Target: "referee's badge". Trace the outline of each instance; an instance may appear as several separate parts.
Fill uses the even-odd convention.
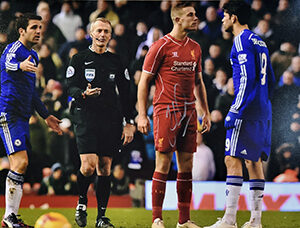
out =
[[[129,72],[127,68],[126,68],[124,72],[125,78],[128,80],[130,80]]]
[[[75,72],[75,70],[73,66],[69,66],[67,69],[66,74],[66,78],[69,78],[73,76]]]
[[[94,80],[95,76],[95,69],[85,69],[85,78],[88,79],[86,80],[90,82]]]

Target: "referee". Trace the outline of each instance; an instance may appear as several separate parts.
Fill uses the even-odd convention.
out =
[[[87,205],[87,194],[88,188],[93,178],[93,174],[96,168],[97,176],[96,193],[98,210],[98,214],[96,222],[96,227],[114,227],[105,215],[107,205],[110,193],[111,180],[110,179],[112,159],[121,146],[121,138],[124,146],[133,140],[135,129],[129,97],[130,93],[129,91],[130,87],[128,70],[122,66],[120,57],[112,53],[107,50],[107,44],[111,38],[112,28],[110,21],[103,18],[98,18],[91,25],[91,29],[90,34],[92,38],[92,45],[87,49],[74,55],[67,70],[66,75],[68,87],[68,94],[74,99],[71,106],[78,150],[80,154],[81,166],[77,176],[79,195],[79,200],[76,209],[75,220],[80,227],[85,227],[87,222],[87,215],[86,211]]]

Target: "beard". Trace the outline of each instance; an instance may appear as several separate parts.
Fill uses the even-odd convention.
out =
[[[232,33],[233,29],[233,26],[230,26],[224,29],[226,32]]]
[[[197,31],[198,28],[196,27],[192,28],[187,28],[183,30],[188,33],[190,32]]]

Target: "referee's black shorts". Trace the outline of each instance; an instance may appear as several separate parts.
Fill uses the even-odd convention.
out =
[[[99,156],[106,156],[113,157],[119,151],[121,144],[122,124],[122,120],[118,115],[118,113],[106,113],[102,112],[88,111],[83,108],[75,108],[73,114],[74,129],[76,137],[77,146],[79,154],[95,153]]]

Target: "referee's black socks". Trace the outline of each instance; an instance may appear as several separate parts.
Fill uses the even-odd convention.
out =
[[[111,186],[111,176],[97,176],[96,191],[97,202],[98,210],[98,214],[97,219],[102,218],[100,217],[105,216],[106,209],[108,202],[110,194]]]
[[[83,204],[87,205],[87,194],[89,186],[92,182],[95,176],[94,174],[88,177],[84,176],[80,171],[81,170],[78,170],[77,175],[77,182],[79,198],[79,204]]]

